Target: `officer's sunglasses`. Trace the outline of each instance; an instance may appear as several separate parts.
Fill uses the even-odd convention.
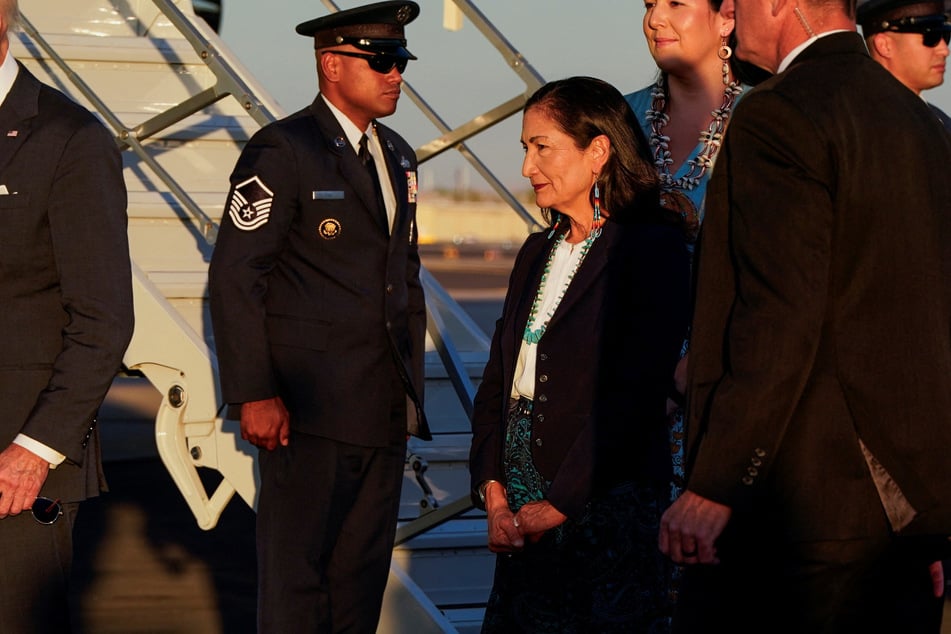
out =
[[[904,33],[921,33],[924,47],[932,48],[936,47],[942,39],[947,45],[951,40],[951,24],[944,15],[932,15],[928,16],[914,16],[906,17],[895,20],[889,20],[882,23],[882,30],[886,31]]]
[[[922,34],[923,40],[923,44],[925,47],[932,48],[936,47],[942,39],[947,45],[951,40],[951,30],[944,30],[942,31],[927,31]]]
[[[333,54],[362,59],[366,60],[370,68],[376,72],[383,74],[387,74],[395,67],[400,74],[403,74],[407,66],[409,60],[407,58],[393,55],[386,53],[366,54],[347,51],[332,50],[323,52]]]
[[[56,522],[63,513],[63,509],[59,500],[54,500],[44,497],[37,497],[32,506],[31,511],[34,518],[39,524],[50,525]]]

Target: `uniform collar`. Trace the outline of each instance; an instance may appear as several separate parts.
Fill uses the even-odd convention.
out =
[[[372,121],[365,131],[360,130],[352,121],[322,94],[320,96],[338,122],[351,145],[356,150],[359,146],[361,137],[365,133],[370,139],[374,138]]]

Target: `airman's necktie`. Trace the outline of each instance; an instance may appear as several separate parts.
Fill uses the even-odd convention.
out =
[[[375,192],[375,198],[377,202],[377,219],[388,234],[389,232],[389,224],[380,181],[373,157],[368,147],[368,138],[365,133],[360,139],[358,155],[364,166],[368,171],[374,186]]]

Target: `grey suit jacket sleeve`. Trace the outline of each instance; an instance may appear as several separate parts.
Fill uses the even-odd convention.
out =
[[[90,115],[85,123],[77,127],[62,148],[52,148],[48,159],[56,165],[48,200],[47,215],[54,261],[59,280],[61,303],[68,320],[63,330],[62,349],[54,360],[52,376],[21,431],[25,434],[57,450],[73,462],[81,463],[90,424],[118,369],[134,328],[126,208],[127,201],[120,156],[112,136]]]

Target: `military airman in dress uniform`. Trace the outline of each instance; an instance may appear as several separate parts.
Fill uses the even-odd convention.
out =
[[[872,57],[908,88],[920,96],[922,91],[937,87],[943,83],[951,36],[951,25],[946,14],[948,7],[943,0],[858,0],[856,15]],[[928,104],[947,130],[951,131],[951,118],[938,107]]]
[[[413,55],[407,50],[403,28],[420,13],[416,2],[380,2],[299,23],[296,33],[314,38],[320,94],[310,106],[260,130],[245,147],[231,177],[232,184],[210,270],[211,309],[224,401],[240,407],[242,436],[259,447],[261,486],[258,508],[259,632],[376,631],[394,540],[408,432],[428,440],[430,434],[422,408],[425,314],[416,231],[417,162],[411,146],[377,119],[393,114],[401,93],[402,74]]]

